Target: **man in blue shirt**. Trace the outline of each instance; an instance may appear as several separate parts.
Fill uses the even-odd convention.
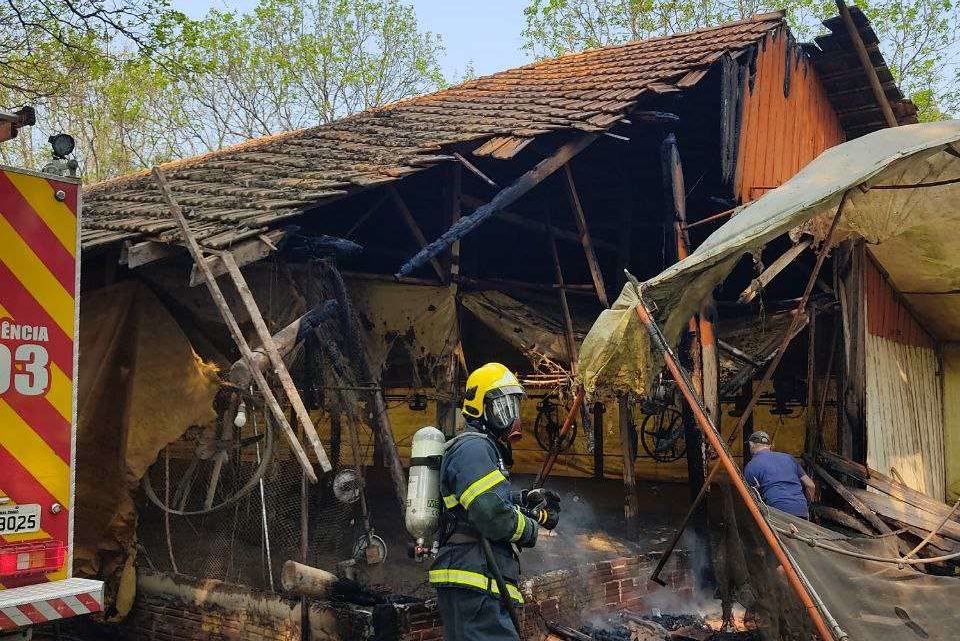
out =
[[[813,501],[815,494],[815,484],[793,457],[786,453],[772,451],[770,435],[763,431],[755,431],[749,438],[749,444],[752,457],[744,470],[744,478],[749,486],[757,488],[765,503],[780,510],[805,519],[809,518],[808,500]]]

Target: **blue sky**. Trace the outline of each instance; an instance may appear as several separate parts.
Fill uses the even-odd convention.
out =
[[[471,63],[479,76],[518,66],[530,61],[530,57],[521,52],[524,0],[404,0],[406,4],[414,5],[421,28],[442,35],[447,54],[441,62],[445,76],[451,80],[459,78]],[[174,7],[193,17],[201,17],[210,7],[246,11],[255,6],[257,0],[171,0]]]

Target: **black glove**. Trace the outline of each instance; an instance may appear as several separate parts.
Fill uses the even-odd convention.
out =
[[[522,493],[522,510],[529,516],[533,518],[545,529],[552,530],[558,525],[561,508],[561,500],[559,494],[551,490],[537,488]]]

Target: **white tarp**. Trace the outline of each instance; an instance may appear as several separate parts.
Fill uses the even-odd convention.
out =
[[[911,185],[960,179],[960,119],[884,129],[827,150],[786,183],[743,208],[702,243],[692,254],[644,283],[645,296],[657,306],[656,317],[669,340],[675,343],[688,319],[745,254],[758,251],[775,237],[801,228],[822,238],[843,196],[847,192],[838,237],[860,236],[866,239],[878,260],[889,270],[895,284],[909,296],[921,297],[926,308],[938,299],[943,304],[959,304],[960,273],[960,183],[901,189],[869,189],[876,185]],[[636,353],[636,341],[621,342],[622,355],[611,354],[611,328],[625,325],[624,314],[634,314],[626,298],[601,314],[584,341],[579,366],[588,392],[619,387],[629,378],[635,391],[643,394],[651,368],[649,353]],[[954,329],[944,320],[942,331],[956,333],[950,340],[960,339],[960,320]]]

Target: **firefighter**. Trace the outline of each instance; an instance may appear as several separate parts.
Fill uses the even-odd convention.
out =
[[[513,462],[511,444],[520,438],[520,404],[525,392],[514,374],[500,363],[489,363],[472,372],[467,380],[462,412],[466,420],[466,429],[447,443],[440,468],[440,488],[444,506],[441,546],[428,575],[436,590],[446,641],[475,641],[516,640],[520,638],[500,598],[493,571],[489,568],[480,544],[480,536],[490,541],[497,564],[507,584],[507,590],[515,605],[524,602],[517,587],[519,576],[519,549],[535,546],[540,526],[551,530],[558,522],[560,503],[557,493],[540,489],[514,493],[507,478]]]

